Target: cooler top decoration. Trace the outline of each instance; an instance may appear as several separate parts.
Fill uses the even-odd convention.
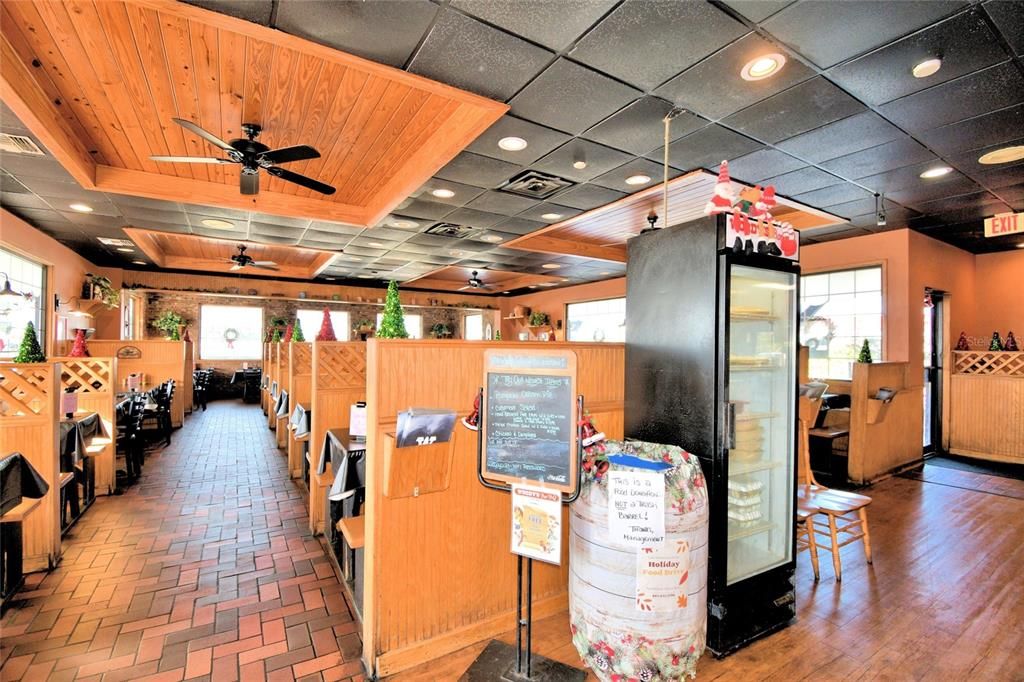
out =
[[[799,259],[799,235],[790,223],[775,221],[771,212],[777,204],[774,186],[770,185],[761,190],[759,185],[753,189],[761,193],[754,203],[743,199],[737,203],[729,175],[728,161],[722,160],[713,195],[706,204],[704,211],[706,215],[727,214],[726,246],[737,252],[742,252],[749,255],[755,253],[794,260]]]

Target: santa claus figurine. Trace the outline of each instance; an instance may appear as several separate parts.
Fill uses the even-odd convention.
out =
[[[721,163],[717,182],[714,188],[714,193],[712,197],[705,206],[704,213],[708,215],[731,212],[734,200],[734,195],[728,172],[728,162],[724,159]]]
[[[481,395],[478,391],[474,400],[473,408],[470,414],[461,420],[462,424],[468,429],[475,431],[479,430],[479,420],[481,404]]]
[[[774,186],[770,185],[765,188],[755,206],[761,216],[765,221],[769,222],[773,219],[771,212],[777,204]]]

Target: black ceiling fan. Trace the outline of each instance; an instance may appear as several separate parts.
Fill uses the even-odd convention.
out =
[[[235,271],[248,267],[259,269],[275,271],[278,270],[276,262],[272,261],[258,261],[246,254],[247,246],[240,244],[237,247],[238,253],[231,256],[227,261],[233,263],[230,270]]]
[[[475,289],[482,290],[492,290],[493,288],[491,285],[484,282],[477,277],[478,271],[474,270],[467,282],[467,285],[457,290],[462,291]]]
[[[259,193],[259,174],[260,168],[274,176],[326,195],[335,193],[335,187],[277,166],[281,164],[319,158],[319,152],[309,145],[297,145],[273,150],[256,140],[262,130],[260,125],[249,123],[241,124],[246,137],[226,142],[191,122],[183,119],[173,118],[174,122],[227,153],[227,158],[211,157],[150,156],[151,160],[159,162],[220,164],[238,164],[242,166],[240,176],[240,189],[242,195],[254,195]]]

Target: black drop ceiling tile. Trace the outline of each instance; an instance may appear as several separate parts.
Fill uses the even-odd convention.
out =
[[[872,196],[866,196],[865,198],[857,199],[829,206],[827,212],[843,217],[859,216],[865,214],[870,214],[874,217],[875,203],[876,199]],[[896,207],[890,201],[886,203]],[[886,211],[890,210],[887,206]]]
[[[903,137],[875,147],[820,163],[824,168],[846,178],[855,179],[876,175],[883,172],[917,163],[938,162],[937,157],[910,137]]]
[[[260,243],[283,245],[295,245],[298,241],[298,237],[290,236],[278,236],[254,233],[250,233],[250,240]]]
[[[913,0],[881,4],[872,0],[846,0],[839,2],[828,0],[807,0],[789,6],[763,22],[762,26],[778,39],[786,43],[821,67],[826,68],[929,25],[965,6],[967,2],[940,0]]]
[[[134,226],[140,221],[156,221],[177,224],[187,228],[188,223],[184,213],[179,211],[167,211],[150,209],[128,208],[124,208],[124,215],[126,222]]]
[[[657,94],[679,105],[713,120],[721,119],[798,83],[809,79],[815,75],[812,70],[789,55],[787,61],[780,71],[769,78],[756,81],[744,81],[740,74],[745,64],[762,55],[780,52],[778,48],[755,34],[750,33],[688,69],[656,90]]]
[[[640,91],[615,81],[597,72],[564,59],[559,59],[522,90],[511,102],[512,114],[556,129],[575,134],[579,134],[618,110],[641,95]]]
[[[799,202],[818,208],[822,208],[831,212],[831,207],[855,200],[861,200],[872,196],[871,192],[850,183],[843,183],[802,194],[796,195],[793,199]]]
[[[711,4],[691,2],[658,2],[647,0],[626,0],[577,43],[570,53],[571,57],[644,89],[649,90],[747,32],[745,26]]]
[[[496,224],[504,220],[507,216],[468,208],[461,208],[454,211],[445,218],[445,221],[478,228],[485,228],[492,227]]]
[[[555,50],[563,50],[570,45],[613,6],[617,0],[533,0],[526,6],[506,0],[453,0],[452,6],[518,35]]]
[[[1019,166],[1017,171],[1024,179],[1024,159],[1019,160],[1005,164],[994,165],[990,164],[981,164],[978,159],[985,154],[1011,146],[1024,146],[1024,137],[1016,139],[946,156],[953,166],[963,172],[971,174],[983,173],[998,167],[1008,167]],[[1024,135],[1024,127],[1019,131]]]
[[[926,215],[939,215],[970,208],[991,206],[997,208],[1001,206],[1005,209],[1005,204],[993,194],[986,191],[972,193],[946,197],[918,203],[915,207],[922,213]]]
[[[434,177],[430,179],[414,192],[412,196],[429,201],[457,206],[463,206],[486,191],[478,187]],[[439,197],[431,193],[438,190],[447,190],[455,193],[450,197]]]
[[[60,213],[69,221],[85,228],[97,228],[120,229],[125,223],[124,219],[119,216],[109,216],[92,213],[81,213],[70,211],[61,211]]]
[[[281,30],[313,40],[352,54],[393,66],[402,67],[411,55],[438,12],[438,5],[424,0],[411,0],[400,2],[336,2],[332,0],[286,0],[279,3],[275,26]]]
[[[1024,105],[1017,105],[920,133],[918,137],[927,145],[941,154],[951,154],[961,151],[1005,142],[1019,137],[1024,129]]]
[[[865,111],[780,142],[775,146],[812,163],[819,163],[871,147],[877,146],[904,136],[900,130],[884,119],[871,111]]]
[[[471,152],[513,163],[526,166],[570,139],[570,135],[506,114],[477,138],[466,149]],[[498,142],[505,137],[518,137],[528,142],[526,149],[518,151],[510,151],[499,148]]]
[[[725,4],[740,13],[748,19],[756,23],[760,22],[789,5],[795,0],[725,0]]]
[[[815,77],[757,103],[726,118],[723,123],[739,131],[770,143],[775,143],[862,111],[865,107],[833,84],[821,77]]]
[[[638,155],[644,154],[664,144],[664,118],[673,108],[671,103],[656,97],[646,96],[631,104],[589,130],[583,135],[588,139]],[[670,129],[670,140],[678,139],[706,125],[707,121],[689,112],[684,112],[672,119]]]
[[[520,167],[515,164],[463,151],[438,172],[436,176],[442,179],[449,180],[487,189],[499,186],[512,176],[520,171]]]
[[[534,221],[540,221],[547,224],[553,224],[574,216],[580,214],[581,210],[548,202],[544,202],[521,213],[517,217],[523,219]],[[507,221],[494,226],[500,230],[508,230]],[[542,216],[545,214],[558,214],[559,218],[546,218]]]
[[[538,170],[577,182],[585,182],[611,169],[621,165],[633,158],[630,154],[580,138],[576,138],[568,142],[531,165],[531,169]],[[574,169],[573,162],[581,160],[587,164],[583,169]]]
[[[500,231],[523,235],[537,230],[546,227],[548,223],[535,220],[530,220],[519,217],[512,217],[496,225],[494,228]]]
[[[312,221],[306,234],[311,235],[319,233],[330,235],[335,235],[352,236],[360,233],[363,229],[358,227],[325,221]]]
[[[553,53],[455,11],[443,10],[410,64],[409,71],[491,98],[504,101],[516,93],[551,61]]]
[[[669,162],[671,166],[686,170],[704,167],[717,167],[722,160],[731,160],[750,153],[763,147],[761,143],[714,123],[670,144],[669,149]],[[663,157],[663,150],[659,148],[645,156],[650,159],[661,161]]]
[[[996,190],[1012,186],[1017,185],[1024,181],[1024,167],[1019,165],[1015,166],[1001,167],[973,175],[981,184],[990,189]]]
[[[560,204],[583,210],[589,210],[606,205],[627,196],[626,193],[591,184],[584,184],[570,188],[555,196],[553,200]]]
[[[1018,55],[1024,55],[1024,2],[1016,0],[1012,1],[1006,0],[989,0],[982,5],[987,14],[991,17],[1004,37]]]
[[[506,216],[514,215],[539,203],[539,201],[505,192],[495,191],[488,191],[467,204],[467,208],[499,214]]]
[[[0,206],[10,209],[12,207],[28,208],[46,210],[51,208],[43,199],[30,192],[8,192],[4,187],[4,191],[0,192]]]
[[[620,192],[631,194],[662,182],[664,174],[663,164],[644,158],[637,158],[594,179],[592,184]],[[638,185],[631,185],[624,182],[628,178],[640,174],[649,176],[651,180],[646,183]],[[670,166],[669,171],[669,179],[680,176],[681,172]]]
[[[955,16],[856,59],[831,69],[827,74],[830,79],[852,94],[868,104],[879,105],[993,65],[1005,60],[1008,56],[978,12],[969,12]],[[911,71],[914,65],[931,58],[942,58],[942,67],[938,72],[925,78],[916,78]]]
[[[4,172],[0,172],[0,190],[5,194],[32,194],[30,190],[8,173]],[[0,163],[4,160],[0,158]]]
[[[886,104],[880,108],[881,114],[905,129],[912,131],[924,131],[1021,103],[1024,99],[1024,76],[1013,61],[1007,61]]]
[[[54,159],[49,156],[36,156],[20,154],[5,153],[0,156],[0,168],[16,178],[20,178],[27,184],[29,178],[38,178],[54,182],[60,182],[68,184],[77,184],[73,177]]]
[[[396,210],[397,213],[419,219],[438,220],[449,214],[454,208],[453,206],[431,201],[412,199],[400,205]]]
[[[897,229],[907,226],[908,221],[920,214],[907,208],[897,206],[886,208],[886,226],[877,226],[877,216],[874,212],[873,208],[859,215],[853,217],[849,219],[849,224],[859,227],[864,227],[869,229],[874,232],[881,231],[887,229]]]
[[[736,159],[729,164],[730,175],[732,179],[749,183],[758,183],[767,178],[783,174],[807,166],[804,162],[780,151],[773,149],[765,148]]]
[[[808,167],[769,178],[764,181],[764,185],[773,185],[777,193],[786,196],[791,197],[798,194],[802,194],[834,185],[844,183],[843,179],[813,167]]]
[[[959,186],[963,182],[974,183],[960,173],[955,170],[947,175],[935,178],[921,178],[920,173],[942,164],[927,162],[891,170],[866,177],[858,180],[859,184],[869,187],[875,191],[889,195],[896,191],[911,188],[921,188],[937,186],[947,186],[952,189]],[[955,191],[950,194],[960,194],[964,191]],[[894,200],[899,201],[896,196],[891,196]]]
[[[959,176],[949,181],[937,184],[924,184],[924,180],[919,185],[906,184],[903,189],[887,193],[886,196],[899,203],[916,209],[920,203],[931,200],[978,192],[982,188],[970,179]]]
[[[184,0],[189,4],[225,14],[263,25],[269,25],[272,12],[272,0]]]

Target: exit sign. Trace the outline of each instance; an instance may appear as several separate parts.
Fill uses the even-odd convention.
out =
[[[985,219],[984,223],[985,237],[995,237],[1018,233],[1024,233],[1024,213],[1007,213],[998,215]]]

